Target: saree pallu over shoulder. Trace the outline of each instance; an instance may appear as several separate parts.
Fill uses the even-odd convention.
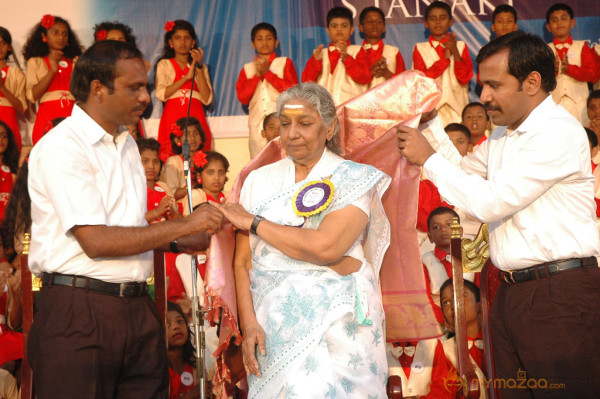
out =
[[[389,244],[389,226],[380,199],[389,184],[389,177],[373,167],[344,160],[327,151],[305,180],[295,183],[293,161],[286,159],[252,173],[244,185],[242,201],[253,214],[258,214],[273,222],[285,225],[316,229],[328,214],[352,204],[366,196],[370,220],[365,230],[354,245],[363,248],[358,253],[362,265],[359,271],[343,277],[325,266],[289,258],[278,250],[254,236],[252,260],[253,267],[250,273],[252,295],[257,319],[266,332],[266,356],[257,354],[262,376],[249,378],[250,398],[271,398],[288,397],[321,398],[338,396],[363,398],[372,397],[384,398],[387,369],[384,347],[383,311],[377,275],[383,255]],[[308,182],[327,177],[335,187],[334,197],[329,207],[320,213],[306,218],[294,214],[292,204],[293,195]],[[256,190],[261,186],[270,192]],[[255,198],[248,198],[248,192]]]

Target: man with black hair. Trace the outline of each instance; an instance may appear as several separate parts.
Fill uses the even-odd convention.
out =
[[[555,103],[549,93],[556,87],[552,52],[541,38],[521,32],[513,32],[495,39],[483,47],[477,56],[483,88],[481,99],[497,130],[471,154],[461,159],[441,127],[438,117],[427,121],[421,126],[429,141],[417,129],[398,127],[399,148],[408,160],[423,166],[426,174],[438,187],[441,194],[452,203],[483,222],[489,223],[491,259],[500,270],[503,282],[494,300],[490,314],[497,378],[518,379],[523,371],[539,385],[537,389],[502,389],[502,398],[529,397],[595,397],[600,390],[600,343],[596,336],[600,326],[600,273],[596,257],[600,254],[600,242],[595,221],[594,182],[591,172],[590,150],[584,128],[565,109]],[[561,384],[561,389],[552,389],[550,384]]]
[[[137,146],[126,131],[119,132],[119,126],[136,123],[151,99],[146,89],[148,81],[142,54],[129,44],[109,40],[95,43],[79,59],[72,76],[70,89],[77,101],[71,116],[42,138],[30,153],[28,182],[32,213],[32,236],[28,266],[43,282],[35,320],[29,335],[28,358],[33,370],[37,398],[108,398],[121,397],[168,398],[167,354],[162,323],[147,292],[146,280],[152,272],[152,249],[192,252],[208,247],[210,232],[219,229],[222,218],[219,212],[206,205],[186,218],[147,226],[146,219],[146,180]]]

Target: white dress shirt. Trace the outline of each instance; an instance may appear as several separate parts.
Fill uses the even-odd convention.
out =
[[[138,149],[132,138],[125,132],[120,133],[115,139],[80,108],[75,105],[72,115],[44,136],[30,152],[28,185],[31,201],[32,223],[32,234],[29,258],[29,266],[32,272],[39,276],[42,272],[80,275],[112,282],[145,281],[152,271],[152,252],[131,256],[89,259],[69,229],[78,225],[146,226],[146,180]]]
[[[483,222],[489,223],[490,239],[490,252],[493,263],[502,270],[520,269],[544,262],[599,255],[600,242],[595,221],[594,180],[591,171],[590,149],[585,131],[579,122],[548,96],[515,131],[500,126],[472,153],[461,159],[437,118],[427,124],[423,132],[438,153],[430,157],[424,165],[426,176],[435,183],[442,195],[453,204]]]

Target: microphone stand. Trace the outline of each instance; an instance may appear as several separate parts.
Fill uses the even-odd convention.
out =
[[[192,318],[194,337],[194,342],[196,350],[196,373],[199,377],[199,391],[201,399],[205,399],[206,395],[206,379],[204,363],[205,355],[205,344],[204,315],[208,311],[201,309],[197,286],[197,275],[198,271],[197,260],[197,255],[192,255],[191,260],[192,294]],[[196,62],[194,61],[192,65],[193,70],[192,83],[184,132],[184,140],[182,146],[182,153],[184,160],[184,174],[187,186],[187,192],[188,206],[191,214],[193,209],[191,177],[190,168],[190,147],[188,139],[188,128],[196,71]]]

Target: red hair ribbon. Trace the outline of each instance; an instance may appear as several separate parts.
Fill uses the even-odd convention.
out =
[[[41,26],[47,29],[51,28],[55,23],[55,17],[49,14],[47,14],[43,16],[41,20]]]

